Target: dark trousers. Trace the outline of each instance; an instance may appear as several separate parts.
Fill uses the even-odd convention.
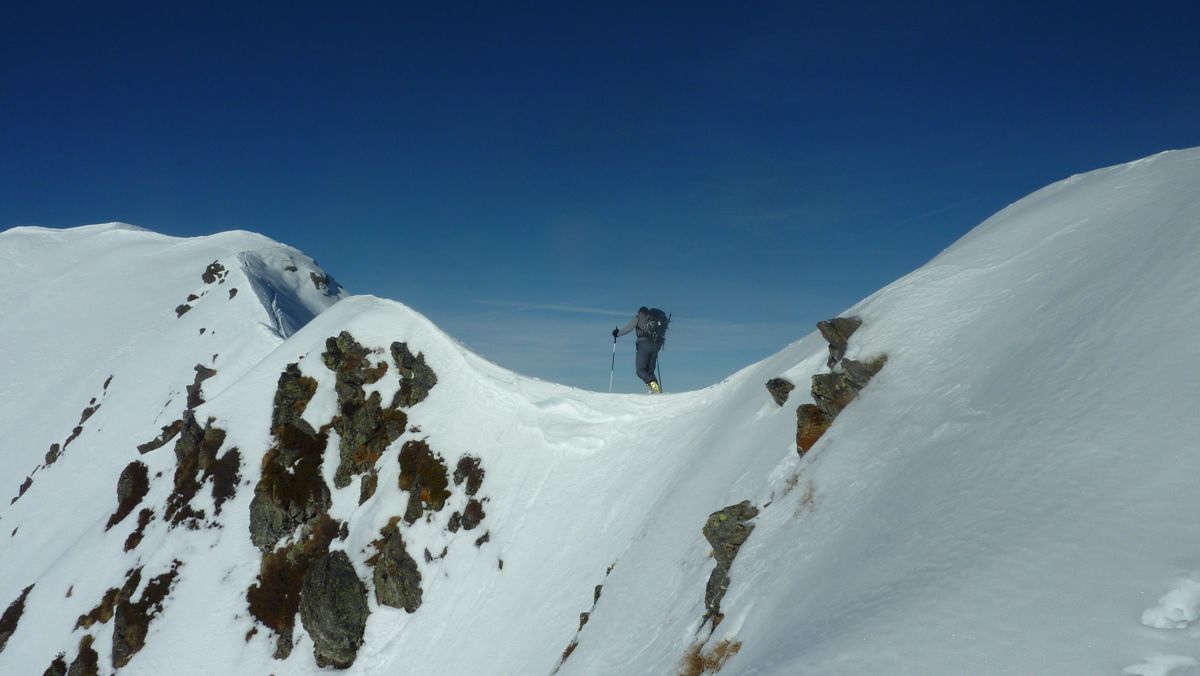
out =
[[[652,381],[656,380],[655,371],[657,363],[657,356],[661,346],[652,341],[647,340],[638,342],[636,348],[636,371],[638,377],[648,384]]]

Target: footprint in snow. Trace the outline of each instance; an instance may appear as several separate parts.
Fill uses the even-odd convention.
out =
[[[1160,655],[1149,658],[1140,664],[1125,667],[1121,673],[1126,675],[1139,676],[1172,676],[1172,674],[1195,673],[1193,667],[1200,666],[1200,661],[1188,656],[1170,655]]]
[[[1142,624],[1149,627],[1161,629],[1185,629],[1200,616],[1200,582],[1188,579],[1182,581],[1159,600],[1157,605],[1144,611],[1142,617]]]

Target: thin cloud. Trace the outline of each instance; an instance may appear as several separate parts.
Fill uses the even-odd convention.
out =
[[[627,311],[618,311],[606,309],[557,304],[540,304],[499,301],[474,300],[475,304],[500,308],[502,309],[484,313],[480,316],[485,316],[526,311],[544,311],[591,315],[618,316],[626,317],[631,314]]]

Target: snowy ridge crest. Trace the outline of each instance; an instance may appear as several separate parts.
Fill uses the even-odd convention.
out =
[[[68,242],[11,231],[0,237],[0,283],[18,293],[3,302],[19,354],[0,354],[0,417],[11,504],[0,503],[0,673],[165,673],[668,674],[1187,674],[1200,660],[1193,638],[1200,611],[1197,496],[1200,381],[1192,371],[1200,322],[1195,263],[1200,257],[1200,149],[1080,175],[1036,192],[994,216],[926,265],[859,303],[821,329],[709,389],[659,396],[594,394],[516,375],[469,352],[419,314],[393,301],[345,295],[309,258],[246,232],[186,240],[124,232],[72,233]]]

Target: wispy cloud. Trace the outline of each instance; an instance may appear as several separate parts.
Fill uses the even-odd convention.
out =
[[[627,317],[632,314],[628,311],[620,311],[598,308],[586,307],[567,304],[543,304],[502,301],[475,300],[474,303],[480,305],[501,308],[493,311],[482,313],[482,316],[494,315],[527,311],[544,311],[592,315],[615,316]]]

